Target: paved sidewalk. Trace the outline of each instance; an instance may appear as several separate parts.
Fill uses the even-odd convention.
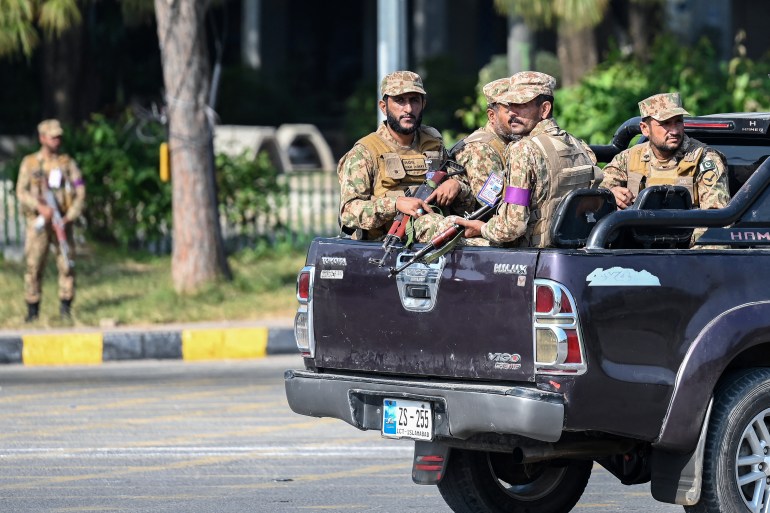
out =
[[[107,361],[145,359],[169,359],[204,360],[258,358],[273,354],[290,354],[297,353],[293,332],[293,317],[252,321],[214,322],[105,328],[87,327],[14,330],[0,330],[0,363],[19,363],[33,365],[97,364]]]

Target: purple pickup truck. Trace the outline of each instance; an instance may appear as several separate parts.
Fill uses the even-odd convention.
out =
[[[616,212],[612,194],[602,189],[575,190],[562,202],[551,233],[556,247],[547,249],[459,247],[431,262],[417,262],[395,275],[369,262],[382,256],[381,243],[337,238],[316,239],[309,248],[306,265],[299,274],[295,336],[306,367],[284,373],[288,405],[300,415],[338,418],[359,429],[379,431],[386,438],[414,439],[413,482],[434,485],[454,512],[569,512],[580,499],[596,461],[625,484],[650,483],[655,500],[683,505],[688,512],[763,512],[770,511],[770,210],[769,114],[726,114],[686,119],[688,133],[727,155],[734,195],[726,209],[705,211],[691,209],[689,193],[679,187],[651,186],[639,197],[636,208]],[[392,255],[387,265],[395,267],[409,259],[419,247]],[[626,145],[633,134],[633,121],[617,132]],[[694,227],[707,229],[693,248],[689,248]]]

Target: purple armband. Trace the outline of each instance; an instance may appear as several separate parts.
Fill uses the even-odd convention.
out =
[[[530,203],[530,190],[521,188],[513,187],[506,187],[504,197],[504,201],[509,204],[513,204],[528,207]]]
[[[74,186],[72,187],[77,187],[83,185],[84,185],[84,180],[81,178],[78,179],[73,181],[72,185]]]

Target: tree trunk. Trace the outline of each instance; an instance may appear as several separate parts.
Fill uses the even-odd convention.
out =
[[[172,275],[173,284],[178,293],[193,293],[204,284],[222,277],[230,279],[230,273],[224,253],[214,184],[213,151],[207,108],[210,84],[209,76],[210,70],[204,25],[208,0],[154,0],[168,112],[170,157],[172,177],[173,230]]]
[[[646,62],[650,57],[650,49],[653,38],[658,33],[650,28],[660,26],[663,7],[660,2],[644,1],[631,1],[629,4],[629,35],[631,42],[634,55]]]
[[[47,118],[54,117],[67,124],[79,121],[78,89],[81,81],[83,61],[82,62],[84,26],[78,24],[66,30],[60,37],[53,39],[43,37],[42,50],[43,104],[43,116]]]
[[[598,63],[598,56],[593,28],[589,28],[577,30],[566,28],[562,25],[558,28],[557,52],[562,74],[562,87],[567,87],[576,84],[585,74],[593,69]]]

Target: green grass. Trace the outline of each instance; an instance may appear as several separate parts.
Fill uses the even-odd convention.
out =
[[[304,264],[304,253],[294,250],[257,251],[245,250],[231,256],[229,260],[233,273],[233,281],[223,281],[209,285],[194,295],[180,296],[175,293],[170,276],[171,256],[153,256],[145,253],[124,251],[90,243],[79,248],[76,262],[77,286],[72,323],[60,320],[56,270],[52,252],[49,256],[45,271],[39,321],[25,325],[26,306],[23,294],[24,263],[0,260],[0,286],[3,296],[0,306],[0,328],[83,326],[118,325],[147,325],[165,323],[240,320],[255,320],[281,316],[293,316],[296,310],[295,283],[297,274]]]

